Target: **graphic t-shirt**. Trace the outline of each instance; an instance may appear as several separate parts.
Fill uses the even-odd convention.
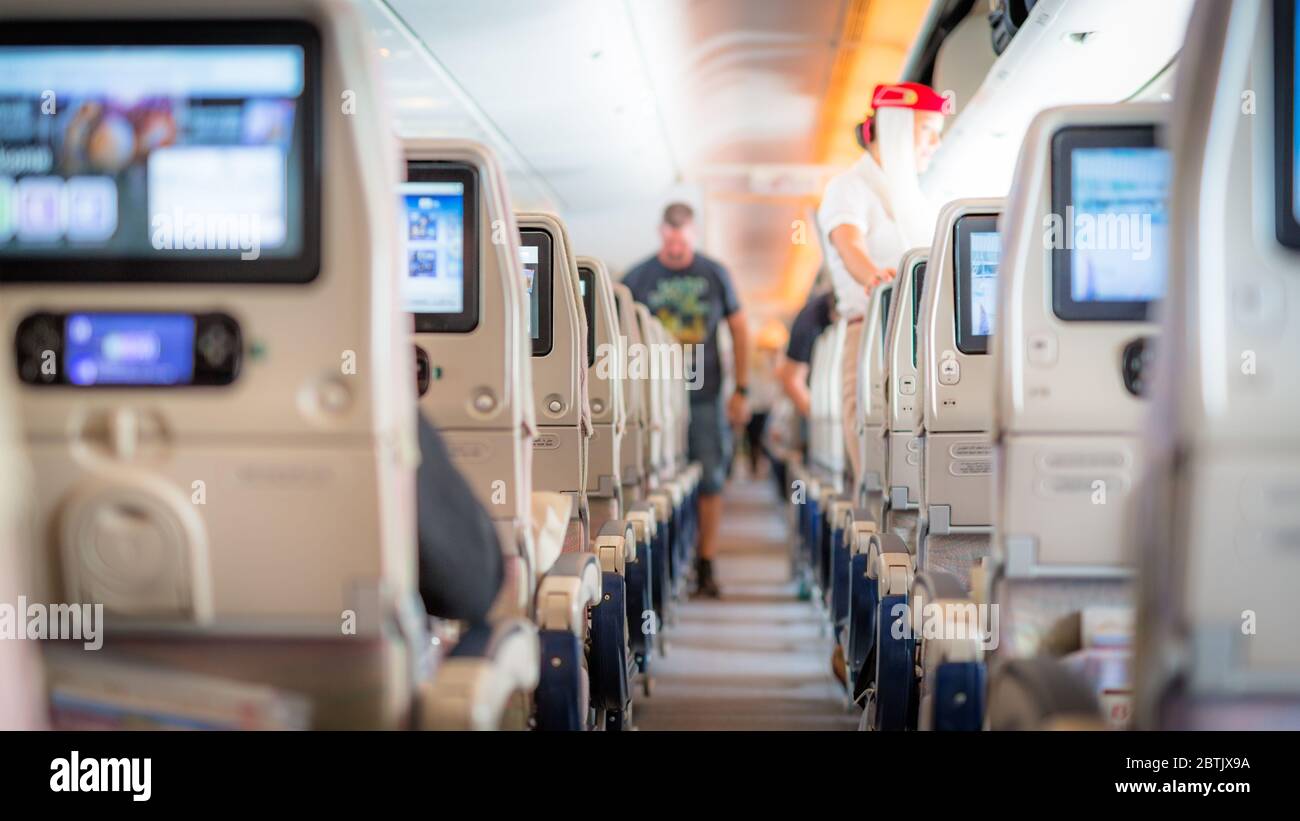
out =
[[[740,307],[728,273],[719,263],[696,252],[691,265],[681,270],[669,269],[655,256],[639,264],[624,276],[623,281],[637,301],[645,304],[675,338],[684,345],[703,345],[703,373],[700,390],[691,400],[716,397],[720,389],[721,373],[716,332],[719,321],[737,312]]]

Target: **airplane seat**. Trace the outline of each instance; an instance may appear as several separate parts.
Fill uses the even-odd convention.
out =
[[[878,593],[874,578],[868,575],[869,558],[868,551],[870,538],[879,528],[869,509],[857,509],[852,512],[849,532],[846,537],[849,545],[849,565],[848,598],[846,618],[847,626],[842,639],[852,701],[858,701],[862,692],[857,684],[875,638],[875,623],[878,605]]]
[[[647,409],[645,432],[649,484],[646,500],[654,509],[663,556],[658,560],[663,576],[655,579],[656,609],[662,624],[671,624],[675,616],[672,604],[679,596],[685,581],[685,570],[681,565],[678,547],[681,522],[676,513],[677,503],[667,484],[668,462],[666,434],[670,421],[665,418],[664,392],[670,388],[660,374],[666,350],[658,321],[643,304],[637,302],[634,309],[642,347],[641,366],[630,365],[629,369],[637,368],[644,385],[644,397]]]
[[[694,388],[689,378],[703,365],[690,362],[688,358],[687,347],[673,339],[674,384],[670,397],[673,403],[676,439],[674,448],[675,476],[681,497],[680,509],[682,520],[682,544],[685,562],[689,565],[693,561],[698,539],[698,507],[699,485],[703,469],[700,463],[691,460],[689,442],[690,414],[690,402],[688,392]],[[682,364],[679,369],[675,364],[679,360]]]
[[[29,492],[31,473],[20,445],[18,421],[12,415],[8,385],[0,383],[0,602],[16,602],[30,591],[31,537],[28,519],[30,503]],[[25,641],[0,641],[0,730],[32,730],[45,728],[46,704],[43,695],[43,673],[37,644]]]
[[[612,368],[617,351],[618,334],[616,311],[609,272],[603,262],[591,257],[581,256],[577,258],[583,305],[588,330],[586,352],[588,403],[591,414],[592,434],[588,451],[587,480],[586,486],[592,531],[598,534],[605,521],[622,517],[621,443],[626,424],[626,410],[622,395],[622,383],[618,371]]]
[[[917,334],[922,401],[912,414],[912,424],[920,439],[921,493],[914,565],[917,574],[950,573],[967,592],[971,589],[971,574],[991,551],[993,451],[989,434],[993,412],[993,368],[988,346],[994,330],[999,244],[997,220],[1004,204],[1002,199],[964,199],[950,202],[941,209],[924,278]],[[887,716],[905,715],[906,726],[917,726],[917,681],[933,683],[932,672],[921,667],[878,680],[874,693],[877,711]],[[908,645],[911,637],[885,636],[886,615],[884,609],[879,617],[878,657]],[[906,611],[911,590],[904,590],[900,601]]]
[[[861,475],[854,478],[852,493],[857,504],[881,514],[884,510],[884,480],[887,462],[887,441],[884,436],[887,413],[887,403],[889,323],[896,283],[888,283],[874,290],[869,301],[865,322],[869,323],[860,335],[857,359],[861,371],[858,387],[858,403],[855,417],[856,441],[847,445],[857,448]]]
[[[1254,3],[1197,3],[1181,55],[1169,130],[1173,169],[1170,197],[1170,278],[1162,308],[1149,414],[1143,432],[1145,474],[1130,549],[1139,561],[1136,724],[1145,729],[1300,729],[1300,634],[1295,629],[1295,591],[1300,583],[1296,494],[1300,486],[1300,386],[1290,368],[1300,341],[1300,225],[1297,221],[1295,64],[1298,14],[1294,0]],[[1246,100],[1254,102],[1253,116],[1242,116]]]
[[[1097,723],[1102,707],[1095,690],[1089,683],[1050,657],[1020,657],[1007,660],[999,665],[997,672],[997,685],[989,688],[986,721],[989,727],[1007,731],[1032,731],[1045,730],[1071,722],[1071,729],[1105,729],[1106,725]]]
[[[157,94],[186,109],[198,78],[221,77],[223,95],[265,102],[274,127],[239,143],[222,140],[221,122],[192,117],[176,143],[113,156],[106,169],[148,162],[149,189],[120,186],[115,172],[78,177],[62,153],[38,186],[47,199],[76,189],[114,215],[112,222],[64,213],[40,228],[39,254],[21,234],[0,259],[0,324],[19,347],[5,389],[16,397],[31,465],[36,531],[33,600],[103,604],[107,654],[67,650],[48,682],[56,695],[72,675],[83,683],[103,673],[110,655],[138,670],[163,668],[231,690],[250,686],[305,707],[315,728],[408,727],[414,718],[425,627],[416,584],[414,391],[408,375],[409,341],[391,319],[397,310],[393,189],[399,168],[391,138],[372,124],[388,120],[362,24],[350,5],[336,2],[136,2],[119,9],[95,3],[18,1],[2,11],[8,33],[24,32],[27,44],[56,46],[26,58],[40,63],[6,76],[81,76],[107,96],[121,82],[152,92],[158,59],[173,61]],[[150,55],[138,38],[145,29],[180,43]],[[111,49],[122,73],[107,80],[91,70]],[[356,116],[330,116],[327,101],[355,101]],[[77,23],[94,20],[94,40],[77,39]],[[242,49],[256,42],[264,50],[256,58]],[[42,89],[31,87],[33,112]],[[197,42],[193,20],[205,20]]]
[[[667,451],[666,488],[673,500],[675,526],[674,533],[679,566],[684,569],[692,567],[695,549],[695,518],[694,487],[692,483],[692,470],[689,460],[689,407],[685,375],[687,370],[686,347],[676,340],[660,322],[656,327],[664,348],[668,373],[664,377],[664,388],[662,395],[665,402],[664,416],[667,428],[666,443]]]
[[[849,470],[845,453],[850,444],[844,441],[843,408],[841,393],[841,368],[848,322],[842,319],[829,326],[823,334],[827,339],[823,359],[826,370],[821,386],[824,411],[822,431],[823,443],[824,479],[819,488],[818,499],[820,522],[816,533],[815,576],[819,591],[818,604],[826,610],[831,624],[835,627],[835,574],[834,559],[838,541],[842,541],[848,514],[855,508],[844,477]]]
[[[447,657],[441,661],[433,685],[421,691],[422,725],[442,730],[493,730],[505,727],[523,728],[527,723],[526,694],[533,692],[539,683],[539,652],[538,631],[532,623],[521,619],[505,619],[492,626],[480,626],[461,636]]]
[[[856,526],[870,522],[873,530],[880,520],[883,509],[883,482],[885,459],[883,434],[886,360],[884,350],[893,284],[874,289],[870,298],[856,359],[862,372],[857,382],[858,398],[854,424],[857,440],[846,443],[846,447],[857,449],[860,475],[853,477],[848,492],[842,497],[831,517],[837,527],[831,538],[831,614],[836,636],[846,651],[852,643],[853,627],[849,620],[853,580],[852,532]]]
[[[864,704],[860,730],[901,730],[909,727],[912,710],[910,706],[913,691],[915,648],[912,635],[907,631],[895,629],[895,625],[908,620],[908,598],[915,572],[912,557],[906,544],[895,534],[872,531],[865,534],[865,572],[870,588],[864,597],[867,605],[875,607],[874,632],[866,634],[853,685],[854,700]]]
[[[572,500],[561,552],[596,557],[600,571],[600,598],[592,609],[586,648],[591,700],[600,728],[617,730],[629,726],[628,643],[625,562],[608,560],[607,553],[635,549],[630,523],[609,518],[597,537],[593,535],[587,490],[590,443],[593,431],[588,380],[597,329],[588,326],[588,305],[582,294],[584,281],[565,225],[551,213],[518,213],[522,260],[530,298],[529,328],[531,332],[534,406],[541,409],[543,419],[534,447],[534,483]],[[608,458],[599,460],[600,467],[612,471],[614,441],[607,442]],[[607,383],[601,386],[605,412],[613,406]],[[608,474],[605,487],[612,491],[619,480]],[[567,720],[569,703],[563,701],[558,715]],[[613,504],[602,503],[605,512],[617,512],[616,495]],[[594,270],[590,270],[595,300]]]
[[[916,555],[919,519],[922,441],[917,430],[924,386],[919,374],[919,346],[918,329],[925,272],[930,251],[927,247],[908,250],[901,260],[899,270],[905,273],[895,283],[891,309],[892,319],[889,326],[889,340],[886,344],[888,393],[885,453],[886,457],[883,528],[900,536]]]
[[[924,283],[919,336],[923,401],[920,419],[922,476],[917,568],[921,570],[944,570],[957,576],[969,590],[971,568],[989,554],[992,519],[993,460],[990,433],[993,411],[993,363],[988,351],[994,328],[999,245],[998,219],[1003,207],[1003,199],[956,200],[941,211]]]
[[[578,263],[589,330],[587,352],[589,397],[593,431],[589,456],[587,488],[592,527],[599,539],[605,535],[607,525],[631,529],[628,538],[628,557],[624,571],[629,659],[639,673],[648,674],[652,650],[647,633],[640,628],[653,611],[651,553],[652,524],[644,510],[633,511],[624,504],[624,481],[622,475],[625,436],[628,426],[628,409],[624,394],[624,375],[621,368],[619,315],[613,284],[604,262],[592,257],[578,257]]]
[[[532,340],[532,386],[538,423],[537,436],[533,443],[533,482],[536,489],[561,492],[574,497],[575,502],[564,540],[563,552],[583,552],[590,545],[590,515],[586,490],[589,440],[592,428],[587,385],[587,326],[577,262],[565,225],[551,213],[521,212],[515,215],[520,231],[524,273],[530,300],[529,327]]]
[[[819,565],[824,516],[826,512],[823,505],[824,498],[829,503],[827,457],[827,431],[830,399],[828,392],[829,369],[827,362],[832,342],[833,331],[828,328],[815,338],[811,354],[809,386],[810,392],[809,435],[807,473],[804,504],[806,513],[802,548],[815,604],[820,605],[823,590]]]
[[[428,242],[430,217],[417,209],[421,197],[428,198],[426,213],[442,205],[442,196],[470,195],[459,207],[479,213],[478,220],[463,220],[462,283],[459,293],[443,294],[422,285],[437,278],[408,276],[405,306],[413,313],[419,407],[439,430],[457,466],[496,525],[506,559],[506,582],[495,610],[500,616],[531,616],[537,583],[549,565],[538,561],[532,498],[532,442],[536,431],[528,342],[520,318],[527,309],[527,295],[520,283],[519,241],[491,242],[492,224],[503,224],[516,236],[504,174],[491,151],[466,141],[407,138],[404,143],[408,173],[401,191],[408,217]],[[407,252],[413,266],[425,250],[409,238]]]
[[[632,353],[639,350],[640,338],[634,299],[629,289],[621,283],[613,283],[618,337],[617,364],[621,378],[621,394],[625,407],[625,431],[620,443],[622,481],[624,499],[629,504],[642,500],[645,494],[646,455],[644,451],[644,431],[647,411],[643,397],[645,385],[643,380],[633,378],[631,373]]]
[[[690,540],[690,523],[692,510],[688,512],[687,461],[686,450],[688,427],[688,412],[684,412],[682,401],[685,397],[685,384],[682,378],[685,368],[685,349],[656,318],[655,331],[664,352],[660,358],[667,372],[662,377],[663,384],[660,396],[663,405],[665,461],[663,488],[671,499],[673,515],[673,547],[679,578],[677,593],[679,597],[685,593],[685,584],[692,565],[693,546]]]
[[[983,653],[983,640],[978,608],[970,599],[966,581],[942,570],[921,571],[914,578],[908,598],[911,635],[915,644],[917,665],[923,673],[918,679],[908,700],[916,711],[916,725],[919,730],[952,731],[973,731],[981,729],[984,719],[987,671]],[[943,624],[943,630],[934,630],[932,625]]]
[[[825,364],[825,356],[829,347],[829,334],[824,330],[814,341],[810,358],[810,411],[808,421],[808,459],[804,467],[805,480],[803,508],[803,526],[801,550],[803,559],[815,584],[817,577],[816,566],[820,528],[820,500],[823,480],[825,476],[824,463],[824,435],[828,401],[825,388],[828,374]]]
[[[1157,343],[1149,315],[1165,288],[1169,154],[1157,141],[1165,119],[1164,104],[1125,104],[1052,108],[1038,114],[1026,134],[1002,226],[1001,294],[997,308],[999,331],[992,344],[995,375],[993,434],[998,460],[994,539],[988,599],[999,607],[999,634],[990,681],[990,699],[1004,685],[1003,663],[1018,658],[1051,657],[1088,679],[1097,701],[1105,705],[1110,723],[1123,727],[1129,713],[1132,555],[1125,550],[1126,508],[1142,470],[1140,423],[1145,410],[1146,362]],[[1127,239],[1116,229],[1112,244],[1104,219],[1124,226]],[[1034,696],[1040,689],[1023,690],[1024,678],[1011,678],[1006,684]],[[1061,232],[1044,244],[1044,226]],[[1051,223],[1071,214],[1072,225]],[[1045,704],[1029,710],[1051,716]],[[1000,711],[1009,696],[998,692]]]
[[[650,341],[650,380],[654,383],[651,397],[655,404],[659,446],[655,474],[656,489],[650,495],[651,503],[658,504],[666,511],[668,524],[669,585],[668,591],[672,599],[681,599],[685,592],[690,570],[690,513],[686,507],[686,456],[684,450],[690,412],[684,412],[685,386],[685,349],[647,308],[644,319],[647,324],[643,332]]]
[[[620,444],[623,495],[628,507],[627,519],[634,524],[638,546],[638,562],[644,558],[645,585],[649,592],[649,611],[628,623],[642,625],[632,646],[641,671],[646,674],[664,612],[663,592],[667,583],[667,550],[661,542],[667,538],[667,526],[661,527],[656,506],[648,501],[650,468],[647,441],[649,422],[648,382],[642,369],[645,363],[636,303],[629,289],[620,282],[613,285],[618,335],[617,364],[622,382],[621,395],[626,407],[626,428]],[[650,636],[646,635],[646,627],[650,627]],[[643,684],[649,687],[648,677]]]
[[[506,561],[506,580],[489,619],[503,637],[484,646],[504,652],[523,646],[516,628],[523,619],[536,634],[532,647],[537,675],[521,680],[540,727],[552,727],[555,712],[580,716],[569,728],[586,725],[585,684],[581,670],[558,682],[553,679],[583,665],[581,649],[587,638],[587,618],[558,619],[554,612],[585,613],[600,602],[601,580],[597,559],[589,554],[570,564],[559,561],[572,517],[574,498],[555,491],[534,491],[532,464],[535,423],[531,347],[525,319],[530,306],[523,277],[521,245],[504,172],[492,151],[471,141],[411,137],[404,140],[407,179],[398,189],[405,213],[407,275],[404,279],[405,310],[412,314],[420,409],[439,429],[455,464],[496,526]],[[453,705],[461,692],[496,693],[468,669],[434,686]],[[476,726],[469,718],[455,720],[432,708],[429,715],[449,729]],[[450,273],[459,246],[461,276],[428,277],[423,268]],[[502,669],[521,669],[528,664],[511,662]],[[463,653],[453,666],[469,667]],[[561,657],[569,661],[562,670],[553,662]]]

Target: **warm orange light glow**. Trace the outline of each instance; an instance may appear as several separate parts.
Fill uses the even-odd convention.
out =
[[[755,345],[759,351],[783,351],[788,341],[789,333],[784,323],[777,318],[770,318],[763,325],[756,336]]]
[[[867,113],[871,94],[876,84],[897,81],[908,51],[919,30],[929,5],[929,0],[852,0],[845,16],[827,94],[821,105],[816,137],[818,162],[841,167],[849,165],[862,153],[853,135],[853,128]],[[801,306],[821,264],[820,246],[810,222],[808,244],[792,246],[785,263],[776,300],[784,310],[794,312]]]

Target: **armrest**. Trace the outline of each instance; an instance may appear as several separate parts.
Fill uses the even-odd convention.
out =
[[[539,576],[544,575],[562,553],[568,528],[573,512],[574,497],[558,492],[532,492],[531,497],[531,516],[530,527],[533,538],[536,561],[536,569]]]
[[[627,514],[627,521],[631,522],[634,528],[634,535],[639,542],[652,540],[656,532],[657,524],[654,507],[645,501],[632,505]]]
[[[927,621],[937,621],[943,625],[942,637],[926,639],[922,661],[922,670],[934,670],[941,664],[951,662],[977,662],[981,660],[985,639],[978,615],[979,609],[966,591],[960,579],[945,571],[931,570],[917,574],[913,582],[910,600],[913,634],[917,636],[930,635],[925,631]],[[990,627],[995,631],[996,623]]]
[[[439,666],[434,680],[421,685],[421,726],[427,730],[499,730],[508,705],[515,694],[532,692],[536,688],[539,676],[540,652],[536,628],[530,623],[521,619],[512,619],[483,630],[483,634],[469,633]]]
[[[666,522],[670,520],[673,510],[673,506],[671,498],[667,493],[661,490],[656,490],[647,495],[647,501],[654,507],[657,521],[660,522]]]
[[[846,529],[851,522],[854,509],[852,502],[847,496],[837,496],[832,498],[829,506],[830,516],[829,520],[833,529]]]
[[[680,476],[674,476],[665,483],[665,487],[673,502],[674,508],[681,504],[685,494],[685,490],[680,480]]]
[[[596,556],[590,553],[568,553],[559,556],[542,580],[537,594],[537,622],[540,628],[546,630],[567,630],[585,638],[587,608],[599,603],[602,593],[601,568]]]
[[[855,556],[866,553],[871,535],[877,533],[877,524],[870,516],[869,512],[864,509],[853,510],[849,533],[850,555]]]
[[[877,580],[881,597],[907,594],[911,586],[913,573],[912,560],[905,543],[896,534],[876,532],[869,537],[867,571],[868,578]]]
[[[594,552],[600,563],[602,571],[616,573],[620,576],[624,575],[625,565],[636,560],[636,544],[634,527],[630,521],[614,519],[604,522],[596,539]]]

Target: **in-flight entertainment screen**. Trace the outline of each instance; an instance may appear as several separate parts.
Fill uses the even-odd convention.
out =
[[[532,356],[545,356],[551,352],[553,342],[552,303],[553,278],[552,271],[552,242],[550,234],[543,230],[525,229],[520,232],[520,258],[525,283],[529,296],[528,331],[532,341]]]
[[[1300,113],[1295,94],[1300,85],[1295,55],[1300,48],[1300,17],[1297,13],[1295,0],[1274,0],[1274,91],[1275,115],[1274,119],[1276,207],[1275,211],[1276,237],[1280,243],[1291,248],[1300,248],[1300,123],[1296,121]]]
[[[1056,314],[1064,320],[1144,320],[1151,304],[1163,296],[1169,256],[1168,196],[1171,177],[1170,152],[1156,145],[1153,125],[1136,126],[1082,126],[1063,129],[1053,137],[1052,226],[1049,235],[1053,250],[1053,303]]]
[[[988,352],[988,340],[995,328],[997,293],[997,281],[1000,253],[1000,238],[997,231],[997,217],[993,215],[971,215],[959,219],[956,226],[956,279],[955,284],[957,348],[965,354],[984,354]]]
[[[465,333],[474,329],[478,322],[478,253],[474,171],[466,166],[448,163],[413,161],[408,163],[407,181],[398,186],[399,228],[406,272],[401,284],[402,300],[405,310],[413,314],[417,332]]]
[[[319,270],[318,37],[312,27],[294,22],[251,26],[215,23],[200,28],[141,24],[8,24],[0,33],[0,279],[104,281],[308,281]]]
[[[920,312],[921,299],[923,291],[927,262],[919,262],[913,270],[911,318],[912,342],[912,361],[914,369],[918,364],[918,338],[917,334]]]

